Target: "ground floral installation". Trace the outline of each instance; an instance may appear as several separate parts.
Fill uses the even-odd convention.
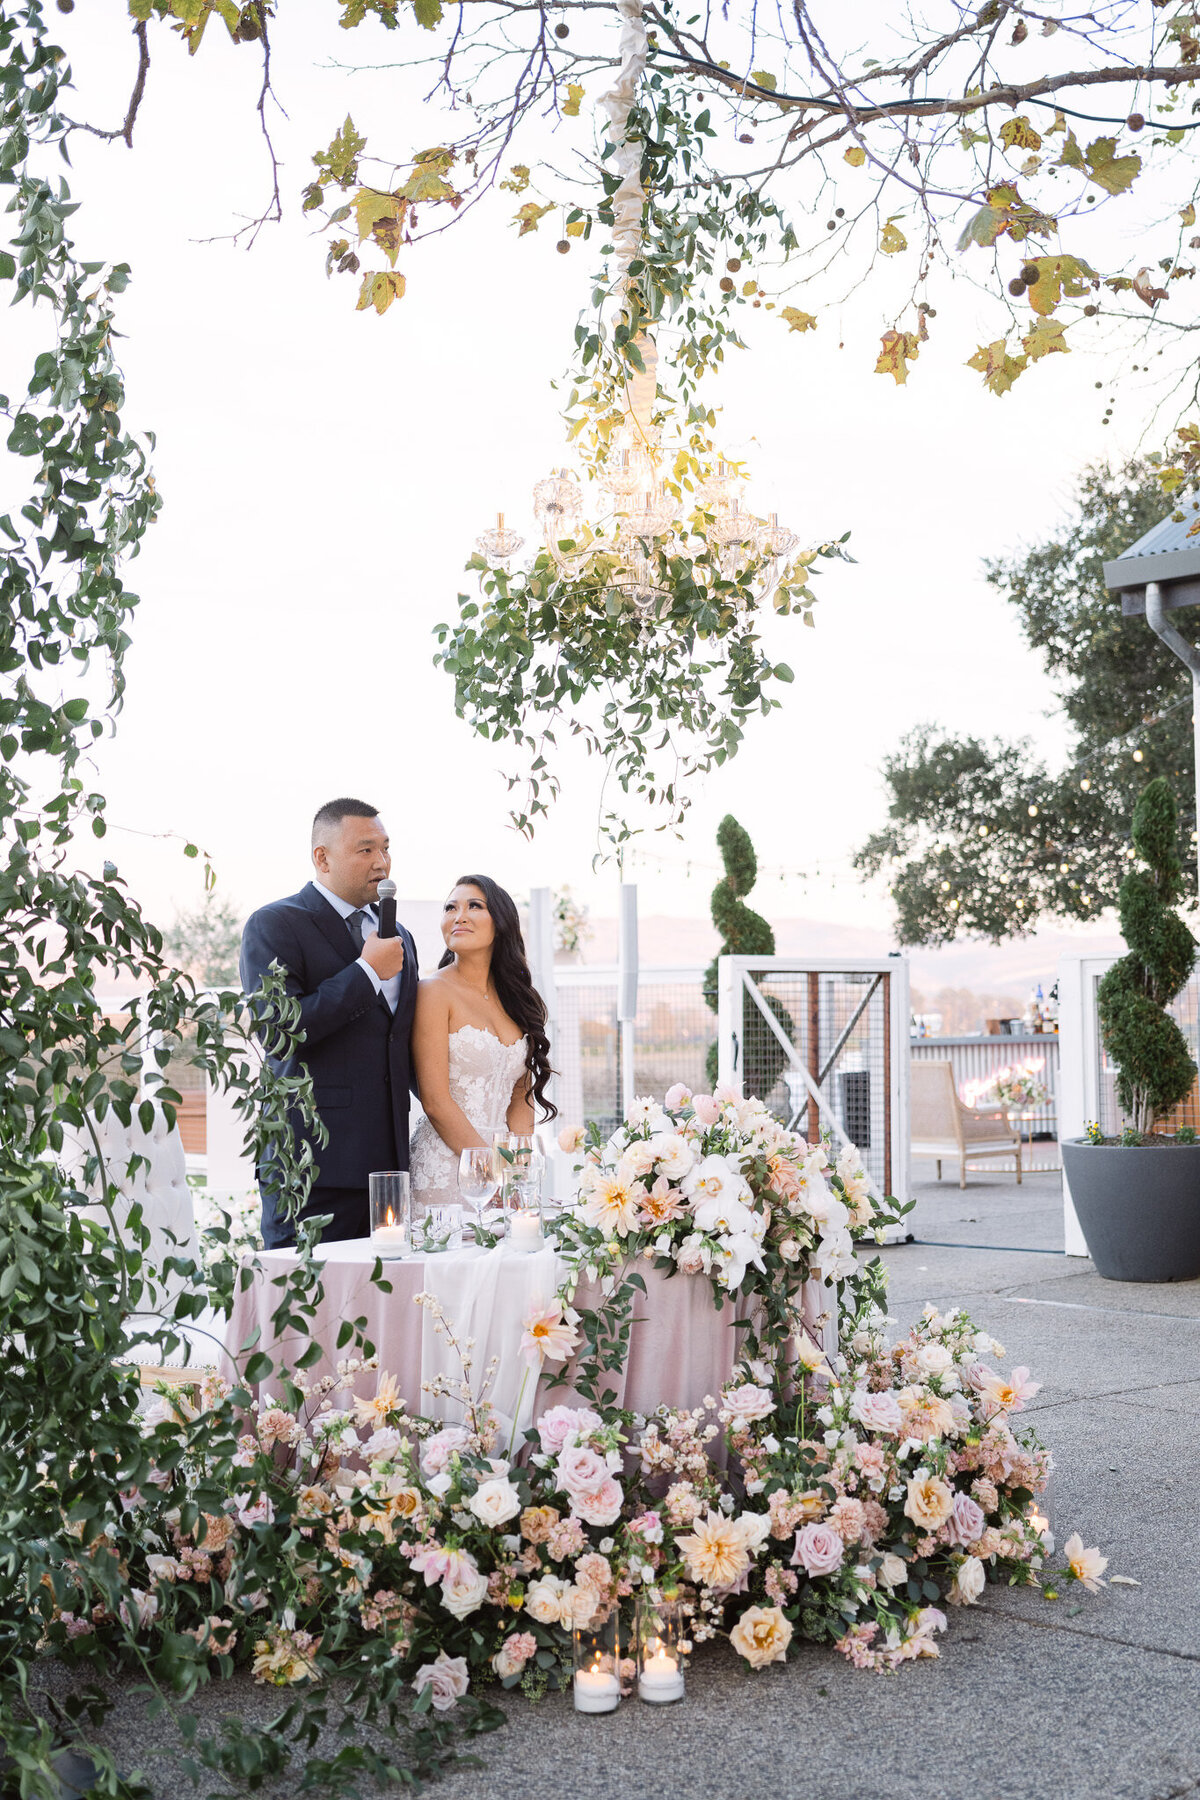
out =
[[[522,1348],[547,1400],[521,1438],[488,1400],[496,1365],[479,1372],[433,1295],[418,1296],[462,1364],[461,1379],[438,1378],[438,1396],[461,1401],[461,1424],[407,1415],[395,1377],[358,1356],[314,1384],[293,1370],[273,1402],[210,1376],[194,1394],[162,1392],[143,1420],[153,1471],[137,1489],[114,1493],[111,1529],[62,1572],[46,1610],[45,1646],[68,1658],[93,1656],[107,1635],[148,1666],[165,1651],[215,1675],[248,1666],[257,1682],[319,1695],[334,1676],[355,1672],[350,1722],[403,1712],[429,1735],[497,1726],[496,1687],[537,1697],[570,1681],[572,1633],[630,1613],[640,1593],[680,1598],[694,1647],[724,1635],[751,1670],[783,1662],[800,1639],[829,1642],[857,1667],[886,1672],[913,1658],[936,1657],[949,1606],[975,1604],[988,1580],[1041,1581],[1054,1544],[1036,1503],[1049,1474],[1048,1452],[1015,1421],[1039,1386],[961,1311],[927,1309],[907,1337],[888,1345],[879,1267],[858,1268],[851,1243],[880,1226],[856,1152],[837,1161],[782,1129],[758,1101],[673,1090],[667,1107],[641,1101],[614,1137],[586,1152],[577,1199],[558,1231],[570,1278],[527,1316]],[[756,1297],[740,1363],[724,1390],[696,1408],[637,1416],[606,1404],[602,1381],[625,1337],[644,1258],[710,1284],[717,1305],[738,1291]],[[827,1356],[800,1322],[799,1290],[816,1271],[838,1284],[841,1349]],[[119,1557],[127,1596],[116,1611],[85,1603],[89,1560]],[[1074,1536],[1054,1577],[1097,1588],[1106,1560]],[[600,1275],[601,1306],[576,1313],[570,1302],[578,1279]],[[571,1379],[572,1404],[552,1403],[554,1370]],[[355,1751],[359,1768],[385,1775],[393,1763]]]

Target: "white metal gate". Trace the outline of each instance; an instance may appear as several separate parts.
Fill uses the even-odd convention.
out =
[[[910,999],[908,961],[899,955],[878,959],[802,959],[784,956],[755,958],[722,956],[718,976],[719,1079],[757,1094],[792,1128],[816,1143],[827,1128],[839,1146],[855,1144],[876,1193],[907,1201],[910,1192],[908,1101]]]

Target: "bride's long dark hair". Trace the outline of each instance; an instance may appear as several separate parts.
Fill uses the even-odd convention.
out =
[[[491,878],[477,874],[460,876],[454,886],[472,886],[482,891],[494,928],[490,973],[496,994],[505,1012],[519,1026],[527,1041],[526,1068],[534,1101],[545,1120],[557,1116],[558,1109],[544,1093],[554,1072],[549,1061],[549,1042],[545,1030],[547,1012],[545,1004],[532,982],[517,907],[511,896]],[[448,948],[437,966],[441,969],[454,963],[455,953]]]

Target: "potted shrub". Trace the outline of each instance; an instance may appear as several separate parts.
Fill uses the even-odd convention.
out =
[[[1175,804],[1167,781],[1157,777],[1144,789],[1133,814],[1131,841],[1146,867],[1130,870],[1119,892],[1120,923],[1130,952],[1109,970],[1098,985],[1098,1007],[1103,1043],[1117,1070],[1116,1095],[1127,1125],[1118,1139],[1105,1139],[1095,1126],[1085,1139],[1063,1142],[1063,1163],[1079,1222],[1098,1273],[1114,1280],[1164,1281],[1200,1278],[1200,1149],[1194,1129],[1181,1130],[1172,1135],[1155,1128],[1191,1091],[1197,1070],[1179,1027],[1165,1010],[1190,978],[1197,942],[1173,909],[1182,891]]]

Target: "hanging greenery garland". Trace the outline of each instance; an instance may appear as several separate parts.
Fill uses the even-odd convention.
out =
[[[782,230],[775,207],[757,197],[707,193],[703,180],[679,189],[670,173],[683,137],[702,147],[707,125],[684,90],[657,73],[645,80],[647,44],[639,0],[620,0],[623,62],[613,90],[603,98],[612,140],[605,152],[604,197],[593,218],[576,210],[566,228],[588,236],[595,222],[612,232],[609,267],[593,288],[591,312],[576,330],[577,363],[566,414],[584,480],[563,468],[535,488],[534,505],[545,543],[523,570],[510,568],[523,540],[503,522],[480,538],[468,568],[479,575],[480,597],[460,593],[458,620],[437,626],[438,661],[455,680],[457,710],[481,734],[521,752],[525,768],[507,775],[516,829],[529,837],[560,791],[553,765],[561,732],[581,739],[606,767],[599,825],[601,844],[618,850],[637,830],[607,784],[640,799],[661,824],[678,827],[691,803],[687,778],[708,772],[737,752],[747,719],[781,704],[774,690],[794,675],[763,648],[762,615],[797,613],[812,626],[817,559],[844,555],[844,540],[803,549],[791,531],[743,511],[737,491],[745,470],[717,455],[716,416],[696,399],[697,382],[722,362],[726,343],[741,344],[730,323],[727,275],[710,291],[723,245],[730,270],[766,244],[768,222]],[[672,321],[679,343],[667,367],[660,365],[656,335],[664,319]],[[608,517],[589,518],[587,492],[610,495]]]

